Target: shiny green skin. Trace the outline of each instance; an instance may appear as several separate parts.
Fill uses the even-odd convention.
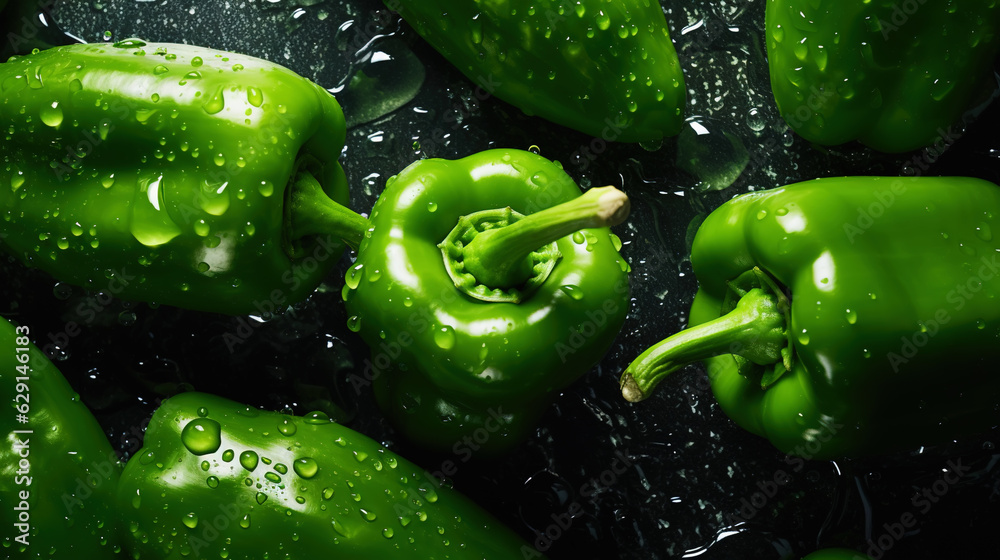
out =
[[[700,286],[689,317],[691,326],[719,317],[728,282],[756,265],[788,289],[791,298],[790,341],[795,353],[794,368],[764,391],[758,379],[741,376],[731,353],[706,360],[712,389],[723,411],[744,428],[769,439],[782,452],[807,457],[856,456],[933,443],[993,425],[1000,396],[1000,377],[990,374],[1000,357],[1000,271],[998,223],[1000,216],[1000,187],[986,181],[964,178],[827,178],[744,195],[727,202],[708,216],[694,239],[691,261]],[[959,287],[980,282],[982,287],[966,297]]]
[[[452,161],[436,159],[419,160],[391,179],[372,211],[370,233],[361,244],[356,266],[349,271],[344,294],[351,324],[372,349],[372,357],[361,380],[373,379],[375,394],[382,411],[407,438],[426,447],[457,452],[470,449],[487,454],[505,452],[528,436],[554,395],[591,369],[605,354],[620,329],[629,307],[628,265],[619,254],[609,228],[589,229],[556,241],[562,257],[538,292],[520,303],[488,303],[461,294],[446,272],[438,245],[455,226],[461,216],[488,209],[509,207],[525,215],[580,197],[580,189],[558,165],[538,155],[518,150],[494,149]],[[357,381],[359,391],[368,385]]]
[[[766,40],[772,89],[781,114],[795,132],[811,142],[824,145],[837,145],[856,140],[883,152],[902,152],[936,144],[951,145],[960,133],[952,130],[964,112],[985,99],[995,87],[992,68],[1000,45],[1000,5],[980,0],[950,0],[902,2],[895,0],[873,0],[869,2],[844,2],[840,0],[768,0],[766,7]]]
[[[517,0],[506,2],[466,1],[385,0],[386,5],[395,10],[428,42],[488,95],[494,95],[526,112],[608,141],[636,142],[656,140],[677,134],[682,127],[686,93],[683,75],[660,4],[654,0]]]
[[[5,247],[29,266],[42,269],[59,280],[133,300],[148,301],[200,310],[237,314],[260,311],[260,302],[295,302],[309,295],[339,258],[343,247],[339,240],[285,239],[285,189],[299,161],[310,159],[308,166],[333,199],[347,201],[346,178],[337,160],[345,140],[344,115],[334,98],[319,86],[279,66],[263,60],[191,46],[159,44],[118,48],[102,44],[59,47],[0,64],[3,93],[0,105],[0,226]]]
[[[831,548],[816,551],[806,556],[801,560],[871,560],[868,556],[861,553],[856,550],[841,548]]]
[[[14,558],[111,558],[120,550],[116,513],[115,492],[121,470],[121,466],[101,427],[58,370],[39,349],[25,340],[38,337],[27,324],[17,327],[0,317],[0,398],[6,403],[0,421],[3,437],[0,453],[0,521],[4,554]],[[22,532],[14,526],[23,510],[29,517],[28,547],[15,540]],[[17,368],[26,364],[17,358],[22,355],[27,356],[28,374],[27,387],[18,387],[22,374]],[[27,403],[29,421],[23,424],[16,421],[17,408]],[[22,503],[22,491],[27,491],[27,509],[15,510]],[[19,473],[22,458],[30,462],[27,471]],[[19,438],[28,442],[25,452],[17,443]],[[32,430],[33,434],[15,434],[14,430]],[[27,348],[28,352],[18,352],[16,348]]]
[[[520,559],[523,542],[513,533],[454,490],[441,486],[429,473],[361,434],[332,422],[320,412],[300,418],[250,408],[216,396],[186,392],[166,400],[155,413],[145,435],[144,446],[127,464],[118,489],[119,506],[132,556],[148,560],[179,559],[191,560],[224,558],[309,560],[318,558],[357,559]],[[201,445],[184,430],[193,421],[215,426],[215,445]],[[256,454],[253,462],[242,459],[248,453]]]

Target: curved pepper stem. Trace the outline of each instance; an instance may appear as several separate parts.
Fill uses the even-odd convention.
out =
[[[629,216],[630,204],[626,194],[612,186],[593,188],[575,199],[527,216],[507,226],[481,232],[464,247],[465,270],[474,276],[479,283],[497,289],[514,288],[524,283],[532,275],[530,255],[544,246],[584,228],[609,227],[622,223]]]
[[[312,235],[330,235],[338,237],[354,250],[358,249],[365,232],[370,226],[369,220],[336,202],[327,195],[318,181],[309,171],[300,170],[296,176],[292,187],[287,215],[290,239],[297,240]]]
[[[787,322],[777,296],[760,288],[753,288],[741,297],[735,308],[730,312],[716,319],[682,331],[650,347],[627,367],[620,380],[620,385],[623,397],[630,402],[636,402],[646,399],[659,383],[670,374],[694,362],[725,354],[741,356],[758,365],[769,365],[783,362],[789,368],[790,355],[787,351]]]

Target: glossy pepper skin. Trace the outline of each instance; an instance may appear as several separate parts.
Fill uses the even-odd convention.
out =
[[[259,59],[197,47],[130,40],[113,45],[73,45],[43,51],[0,64],[4,95],[0,103],[0,223],[5,247],[29,266],[40,268],[59,280],[130,299],[231,314],[260,311],[256,302],[278,299],[292,303],[309,295],[341,255],[343,244],[336,236],[295,236],[285,201],[295,177],[310,172],[322,184],[326,196],[346,203],[347,181],[337,160],[345,141],[344,115],[334,98],[322,88],[284,68]]]
[[[656,140],[677,134],[682,127],[685,101],[684,77],[659,2],[644,0],[556,0],[496,2],[465,1],[385,0],[386,5],[397,12],[428,42],[488,95],[494,95],[526,112],[608,141],[636,142]]]
[[[557,232],[543,243],[533,236],[525,243],[495,244],[499,264],[507,257],[522,265],[516,244],[534,252],[532,258],[555,249],[562,255],[540,283],[518,295],[517,301],[482,300],[522,289],[520,280],[507,291],[484,290],[486,272],[469,273],[470,252],[458,265],[462,272],[456,281],[445,268],[463,246],[443,243],[457,225],[468,223],[466,216],[495,209],[502,215],[507,208],[539,220],[546,208],[564,217],[578,211],[567,206],[598,198],[620,202],[624,194],[591,189],[586,196],[558,165],[536,154],[519,150],[493,149],[456,160],[421,159],[390,179],[371,213],[371,226],[361,245],[355,266],[348,270],[344,294],[351,329],[359,333],[371,348],[372,357],[352,380],[359,392],[372,383],[380,407],[407,438],[429,448],[502,453],[521,441],[531,431],[555,394],[592,368],[605,354],[620,329],[629,308],[628,265],[619,253],[620,243],[607,227],[594,227],[571,221],[548,230]],[[617,220],[623,220],[628,210],[617,206]],[[487,264],[488,272],[502,268],[497,264]],[[535,263],[532,273],[545,267]],[[473,244],[464,238],[465,251]]]
[[[1000,356],[1000,308],[994,296],[1000,292],[1000,239],[996,234],[1000,207],[1000,188],[990,182],[968,178],[851,178],[822,179],[739,196],[716,209],[702,224],[694,240],[690,259],[700,285],[690,313],[690,327],[647,350],[628,367],[621,381],[627,399],[642,400],[666,376],[691,361],[704,360],[713,391],[722,410],[745,429],[769,439],[781,452],[811,458],[857,456],[940,442],[994,425],[1000,380],[989,373]]]
[[[27,325],[16,326],[0,317],[0,396],[5,404],[0,421],[3,437],[0,453],[0,520],[5,554],[12,558],[112,558],[120,551],[116,512],[115,493],[121,466],[102,429],[59,371],[29,339],[36,337]],[[18,420],[20,413],[28,419],[23,423]]]
[[[836,0],[767,0],[765,21],[767,49],[772,88],[779,110],[792,129],[807,140],[823,145],[837,145],[856,140],[883,152],[905,152],[938,143],[951,144],[959,133],[952,130],[964,112],[985,100],[996,87],[993,66],[1000,44],[1000,5],[976,0],[955,0],[904,5],[893,0],[847,3]]]
[[[456,491],[442,486],[424,470],[363,435],[331,421],[322,413],[294,417],[247,407],[216,396],[187,392],[166,400],[155,413],[145,435],[144,446],[127,464],[118,490],[123,526],[130,527],[127,544],[134,557],[148,559],[285,558],[295,560],[322,558],[355,559],[522,559],[523,541]]]

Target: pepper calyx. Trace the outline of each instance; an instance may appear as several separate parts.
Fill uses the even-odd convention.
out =
[[[464,248],[475,238],[489,231],[508,226],[526,217],[508,207],[501,209],[494,209],[477,212],[460,218],[458,224],[438,246],[442,252],[445,268],[459,290],[473,298],[488,302],[498,302],[519,303],[531,295],[543,284],[562,256],[555,242],[549,243],[530,254],[519,262],[512,263],[521,269],[515,272],[526,279],[519,286],[507,288],[495,288],[480,282],[475,275],[469,272],[465,261]]]
[[[625,399],[633,403],[646,399],[663,379],[689,364],[709,358],[727,354],[733,355],[744,369],[775,366],[770,374],[761,374],[762,388],[772,385],[786,371],[791,368],[792,360],[788,338],[788,314],[787,297],[779,290],[775,292],[766,280],[759,280],[760,270],[749,271],[753,278],[740,277],[730,285],[731,291],[739,296],[728,311],[729,299],[724,303],[722,315],[718,318],[681,331],[650,347],[628,366],[620,379],[620,388]]]
[[[507,208],[487,210],[461,217],[456,226],[440,244],[445,267],[457,288],[468,296],[484,301],[520,303],[543,284],[561,257],[555,242],[561,238],[585,228],[608,227],[622,223],[629,215],[629,199],[623,192],[613,187],[593,188],[577,198],[526,216]]]

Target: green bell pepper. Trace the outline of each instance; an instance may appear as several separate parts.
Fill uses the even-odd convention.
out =
[[[628,263],[618,253],[622,242],[607,229],[628,217],[628,198],[611,187],[590,189],[585,195],[559,165],[530,152],[496,148],[453,161],[433,159],[417,161],[390,180],[375,205],[354,266],[348,270],[343,295],[349,316],[348,327],[362,336],[372,350],[372,358],[352,381],[359,393],[372,384],[381,409],[408,439],[431,448],[500,453],[521,441],[534,426],[554,394],[574,381],[600,360],[621,328],[629,307]]]
[[[743,428],[769,439],[778,449],[793,456],[827,458],[868,454],[933,443],[981,430],[995,423],[1000,377],[988,373],[1000,356],[1000,302],[1000,237],[992,232],[1000,215],[1000,188],[990,182],[968,178],[874,178],[821,179],[739,196],[713,211],[698,229],[691,251],[691,263],[700,285],[690,313],[690,327],[649,348],[628,366],[621,379],[623,394],[630,402],[644,399],[663,378],[690,362],[704,360],[719,407]]]
[[[298,418],[250,408],[219,397],[197,393],[184,393],[165,400],[155,413],[146,431],[143,448],[128,461],[119,486],[119,506],[133,557],[147,559],[289,558],[388,559],[446,559],[522,558],[524,542],[477,506],[418,467],[363,435],[330,421],[321,411]]]
[[[792,129],[807,140],[824,145],[837,145],[856,140],[883,152],[903,152],[942,142],[951,144],[959,133],[950,130],[975,103],[986,100],[996,86],[992,67],[1000,46],[1000,8],[995,3],[976,0],[956,0],[945,2],[899,2],[892,0],[847,3],[836,0],[767,0],[765,20],[766,40],[772,89],[780,112]]]
[[[304,175],[314,176],[324,187],[314,193],[318,205],[347,200],[346,178],[338,160],[345,140],[344,116],[336,100],[319,86],[275,64],[250,57],[196,47],[129,40],[113,45],[75,45],[43,51],[0,64],[0,80],[5,94],[0,104],[0,222],[5,247],[29,266],[40,268],[62,281],[132,299],[208,311],[238,314],[303,299],[312,292],[340,257],[344,246],[337,231],[299,235],[286,203],[292,184]]]
[[[493,95],[531,114],[605,140],[629,142],[652,141],[677,134],[682,127],[686,92],[681,70],[660,3],[634,0],[556,0],[493,2],[457,2],[418,0],[385,0],[386,5],[397,12],[429,43],[488,95]]]
[[[120,550],[116,522],[116,492],[121,466],[102,429],[59,371],[30,340],[32,333],[27,325],[16,326],[0,317],[0,394],[6,406],[0,421],[4,442],[0,450],[0,515],[5,553],[17,558],[110,558]]]

